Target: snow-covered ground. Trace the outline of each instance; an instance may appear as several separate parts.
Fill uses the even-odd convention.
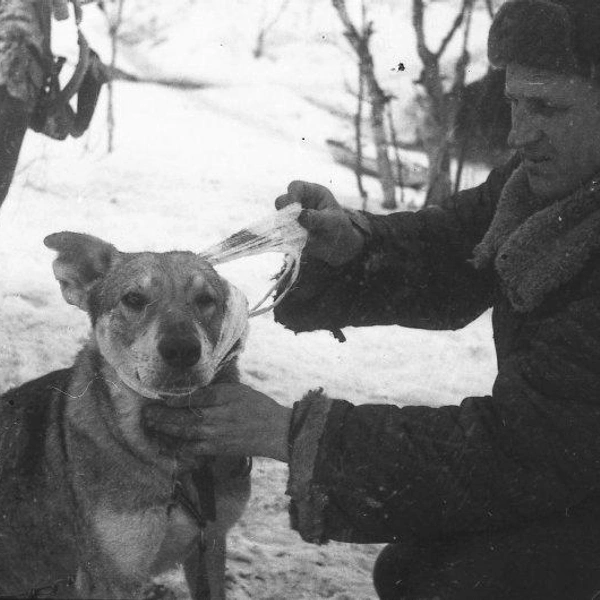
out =
[[[148,84],[117,83],[115,87],[117,115],[116,151],[106,156],[104,98],[90,131],[81,140],[58,143],[29,133],[11,193],[0,211],[0,391],[71,362],[89,328],[85,315],[63,301],[51,271],[52,254],[41,243],[47,233],[68,230],[92,233],[125,250],[201,249],[274,210],[273,201],[292,179],[304,179],[328,185],[345,205],[358,208],[354,174],[332,162],[323,140],[343,132],[346,125],[307,99],[337,100],[343,96],[338,65],[322,58],[335,52],[344,70],[351,67],[338,49],[320,46],[319,31],[336,30],[335,13],[327,21],[302,13],[314,24],[302,45],[276,47],[285,59],[256,62],[242,55],[251,44],[229,50],[225,66],[217,70],[213,61],[220,48],[207,42],[206,55],[212,58],[209,67],[195,55],[196,66],[187,76],[219,84],[205,89],[183,90]],[[269,314],[252,319],[251,332],[241,364],[244,381],[289,406],[311,388],[322,386],[328,394],[358,403],[457,403],[466,395],[488,393],[496,371],[489,314],[459,332],[426,332],[395,327],[346,330],[347,342],[341,345],[328,332],[295,335],[274,324]],[[228,557],[230,597],[236,599],[299,599],[332,598],[342,600],[374,598],[370,572],[379,547],[331,544],[319,547],[306,544],[288,527],[285,465],[258,458],[253,473],[253,495],[245,515],[230,535]],[[282,262],[279,255],[265,255],[225,265],[220,270],[253,299],[259,299]],[[157,49],[140,54],[129,51],[127,64],[149,74],[154,60],[165,73],[170,61]],[[181,44],[171,44],[172,74],[181,74]],[[379,212],[379,190],[373,181],[368,181],[371,209]],[[389,54],[409,55],[411,39]],[[325,11],[324,3],[312,2],[315,11]],[[187,36],[192,23],[180,19]],[[470,173],[471,181],[479,180],[482,173]],[[419,197],[409,193],[408,199],[418,203]]]

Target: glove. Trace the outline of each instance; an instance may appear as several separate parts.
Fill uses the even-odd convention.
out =
[[[355,224],[350,212],[342,208],[327,187],[317,184],[300,181],[294,181],[289,184],[287,193],[277,198],[275,202],[277,211],[294,202],[300,203],[304,210],[299,214],[298,221],[309,233],[308,240],[303,252],[308,256],[319,259],[335,267],[340,266],[352,260],[362,251],[365,243],[365,232]]]

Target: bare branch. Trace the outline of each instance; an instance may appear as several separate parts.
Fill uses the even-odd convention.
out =
[[[118,47],[118,38],[119,30],[122,24],[123,18],[124,0],[118,0],[116,13],[113,20],[106,12],[109,23],[109,31],[111,42],[111,52],[110,69],[113,74],[115,72]],[[114,99],[113,82],[111,78],[108,82],[107,121],[108,137],[107,149],[108,153],[112,153],[114,146],[115,115],[114,112]]]
[[[361,56],[363,43],[361,36],[349,16],[347,10],[346,5],[344,0],[332,0],[332,4],[337,11],[345,28],[344,34],[352,46],[359,57]],[[368,36],[370,36],[372,32],[372,27],[367,27]]]
[[[412,15],[413,27],[415,31],[417,39],[417,50],[422,62],[426,66],[431,64],[435,60],[435,55],[428,49],[425,37],[424,26],[424,13],[423,0],[413,0],[413,13]]]
[[[272,28],[277,22],[281,16],[288,7],[291,0],[284,0],[280,5],[279,10],[274,14],[272,18],[268,23],[263,26],[262,30],[266,35]]]
[[[283,0],[276,12],[268,22],[264,24],[264,19],[261,19],[262,22],[257,35],[253,56],[256,58],[260,58],[264,55],[265,40],[269,32],[276,24],[283,13],[290,4],[290,0]]]
[[[466,69],[469,63],[470,57],[468,50],[468,41],[469,39],[472,20],[474,0],[465,0],[464,8],[465,6],[466,20],[464,30],[462,52],[455,65],[455,77],[452,88],[452,93],[462,93],[466,77]]]
[[[362,63],[359,63],[358,74],[358,83],[357,110],[354,117],[355,135],[356,158],[355,169],[355,174],[357,185],[362,201],[362,210],[367,210],[368,195],[364,187],[362,178],[363,166],[362,141],[362,111],[364,96],[364,76]]]
[[[437,58],[441,57],[444,52],[463,22],[464,17],[469,0],[463,0],[462,6],[453,24],[443,40],[442,41],[439,49],[435,54]]]

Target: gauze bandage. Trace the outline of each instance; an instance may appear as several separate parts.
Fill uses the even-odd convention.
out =
[[[275,282],[253,308],[246,315],[252,317],[268,311],[278,304],[293,285],[298,276],[301,254],[307,241],[308,233],[298,222],[297,218],[303,208],[297,203],[293,203],[269,216],[254,223],[242,229],[218,243],[199,253],[201,257],[214,265],[220,264],[244,257],[269,252],[282,252],[284,256],[284,266],[280,273],[274,277]],[[273,303],[265,306],[265,302],[277,288],[281,280],[286,280],[286,286],[279,294],[278,298]]]
[[[207,357],[206,373],[210,373],[210,381],[214,378],[215,374],[225,365],[241,353],[248,333],[248,303],[245,294],[229,282],[224,281],[228,288],[228,295],[225,307],[225,316],[219,337],[211,355]]]

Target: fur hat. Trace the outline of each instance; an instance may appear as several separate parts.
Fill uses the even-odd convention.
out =
[[[497,67],[503,67],[512,62],[527,66],[551,70],[562,73],[572,73],[596,79],[600,77],[600,0],[508,0],[499,10],[491,26],[488,41],[488,56],[491,64]]]

